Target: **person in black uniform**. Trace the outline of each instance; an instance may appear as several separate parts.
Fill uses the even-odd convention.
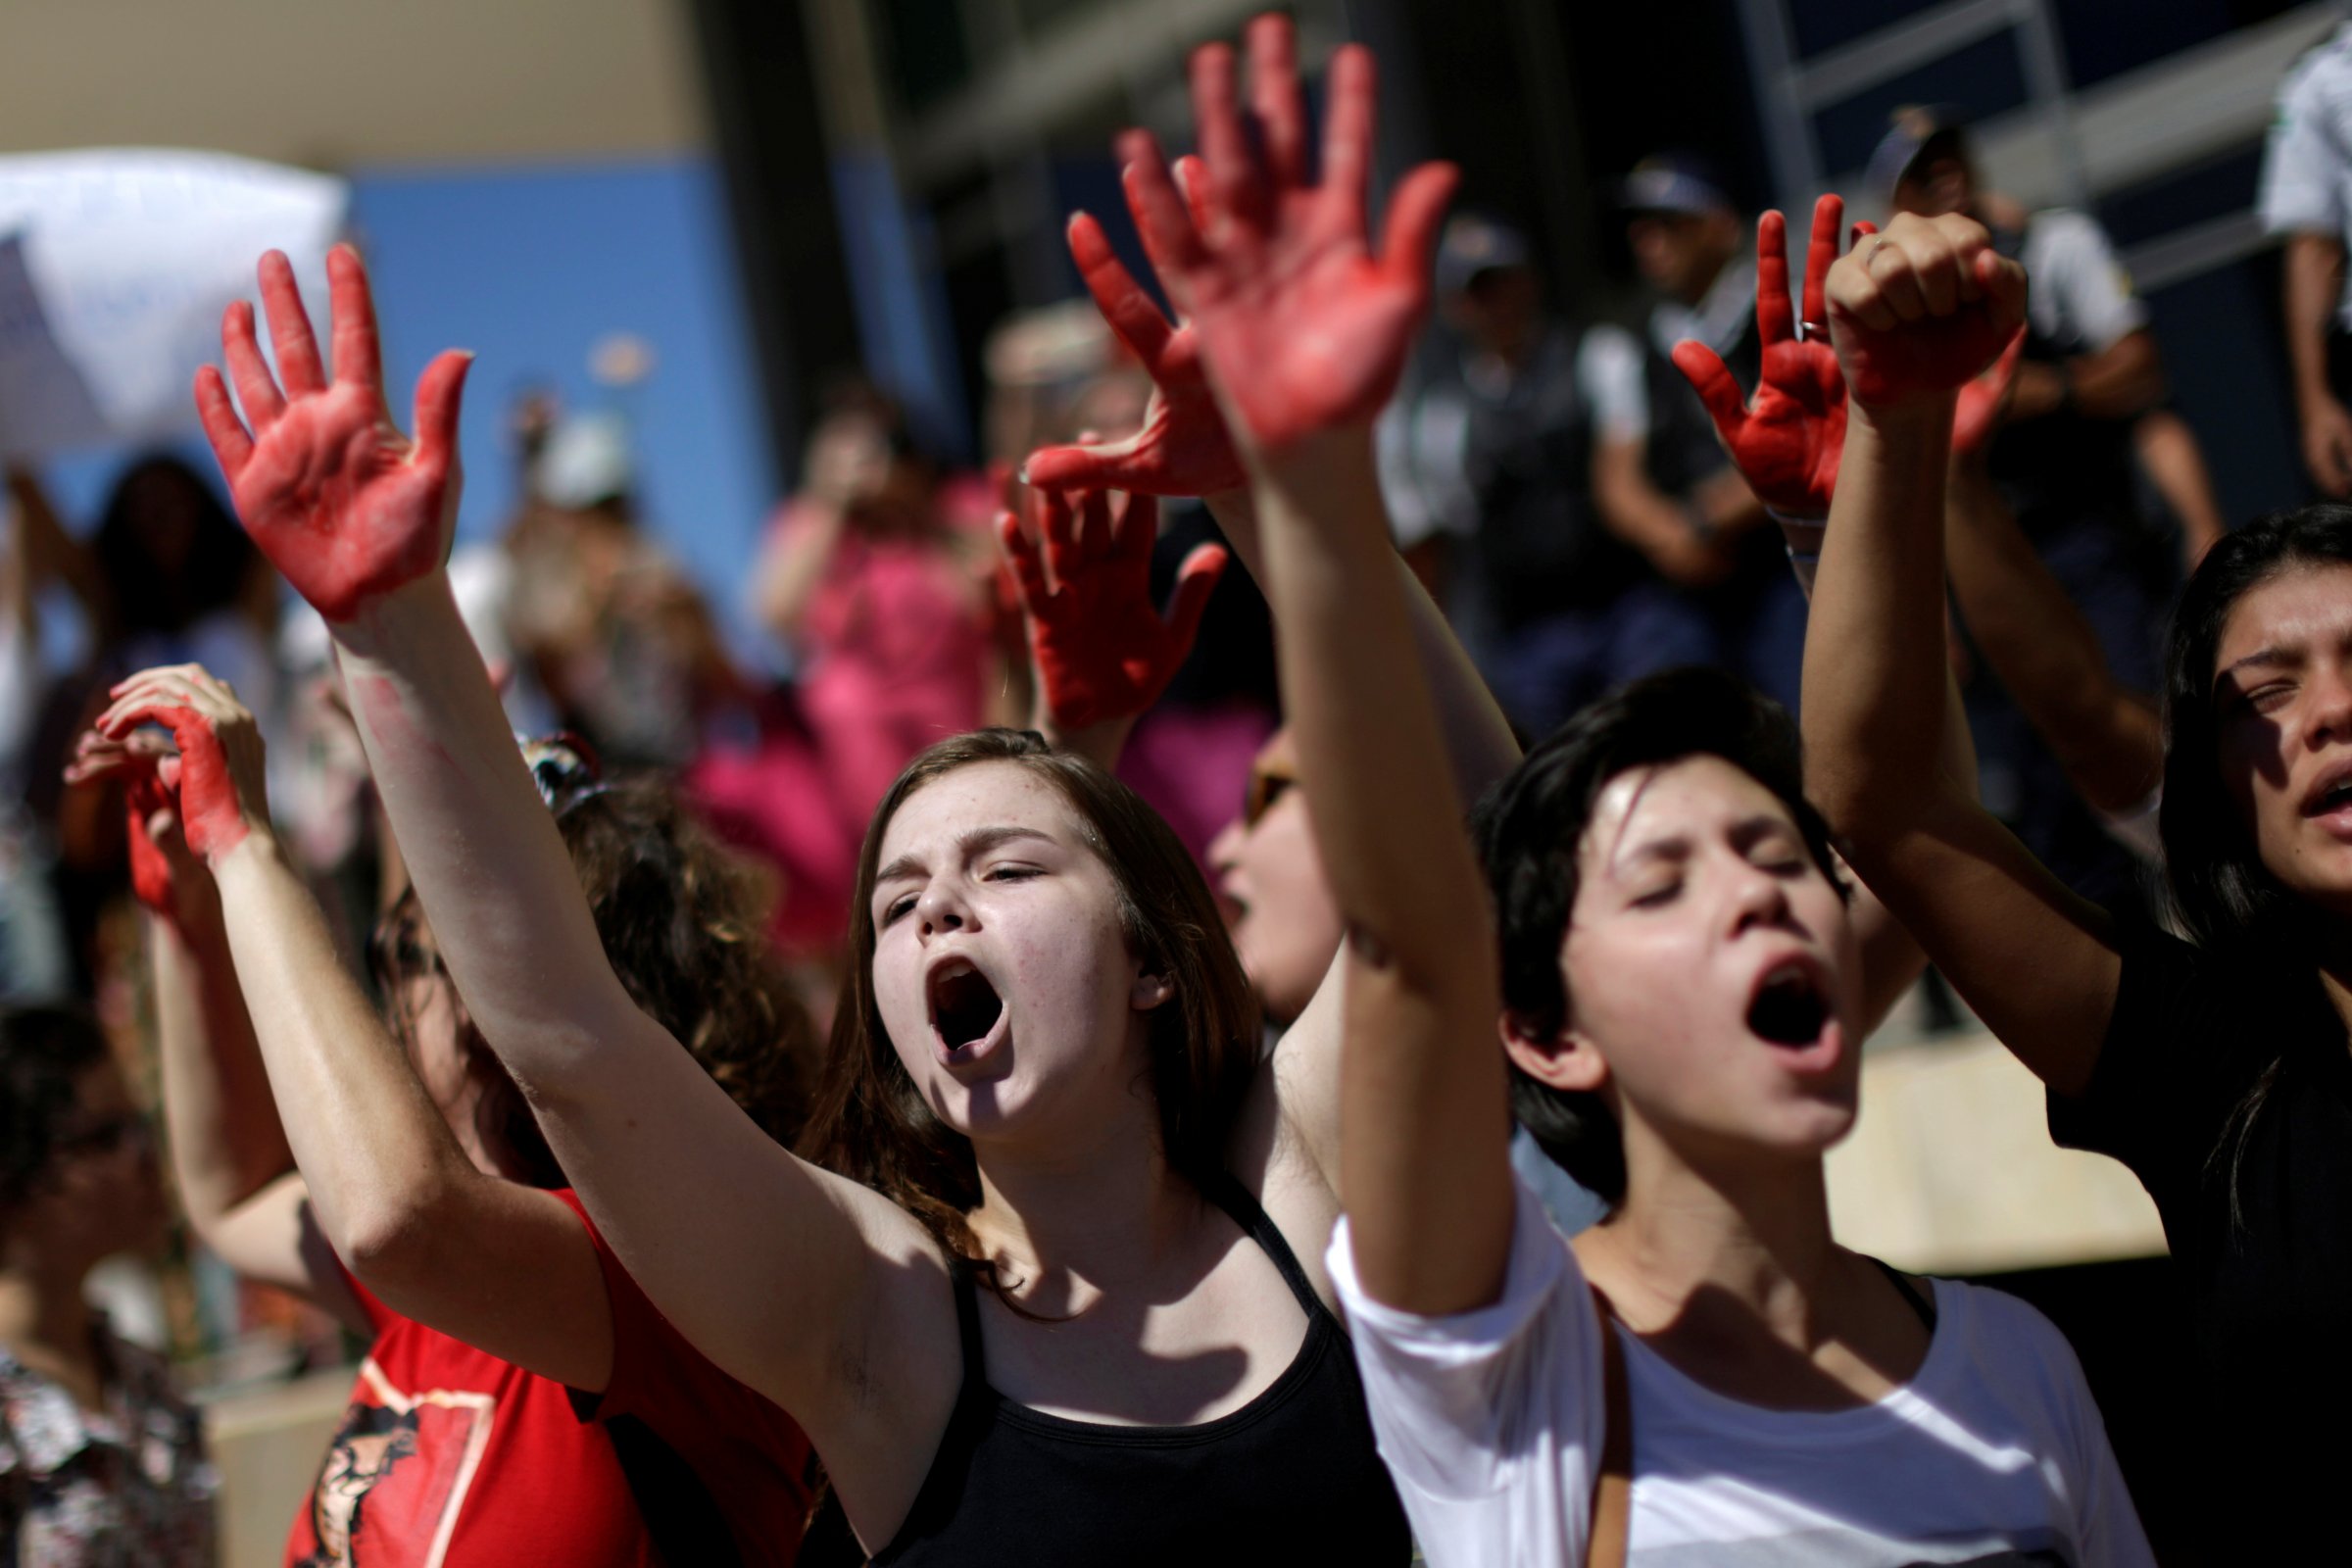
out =
[[[1459,347],[1436,356],[1417,394],[1395,405],[1383,426],[1384,488],[1399,542],[1411,555],[1441,540],[1452,548],[1448,599],[1507,712],[1529,733],[1545,733],[1608,688],[1656,669],[1713,659],[1715,643],[1700,608],[1681,589],[1721,578],[1722,558],[1695,519],[1638,480],[1647,422],[1638,342],[1620,327],[1565,321],[1548,311],[1524,236],[1491,218],[1466,213],[1448,221],[1436,263],[1439,304]]]

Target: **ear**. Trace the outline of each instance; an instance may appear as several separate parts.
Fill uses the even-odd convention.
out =
[[[1540,1083],[1566,1092],[1598,1093],[1608,1082],[1608,1066],[1592,1041],[1571,1025],[1563,1027],[1556,1036],[1546,1038],[1531,1033],[1520,1019],[1506,1011],[1498,1017],[1497,1033],[1507,1056],[1519,1069]]]
[[[1167,976],[1140,970],[1131,986],[1130,995],[1131,1008],[1136,1011],[1150,1011],[1165,1004],[1173,997],[1173,985]]]

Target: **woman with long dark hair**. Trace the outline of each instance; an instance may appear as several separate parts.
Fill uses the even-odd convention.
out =
[[[372,768],[468,1013],[530,1100],[558,1158],[616,1253],[686,1338],[808,1429],[859,1544],[879,1561],[1391,1561],[1411,1555],[1318,1261],[1338,1213],[1332,1018],[1304,1019],[1263,1059],[1253,1003],[1200,872],[1168,827],[1100,771],[1018,736],[987,733],[941,743],[894,783],[866,834],[852,920],[856,962],[814,1147],[836,1149],[862,1181],[786,1155],[749,1127],[613,979],[502,723],[494,691],[460,637],[440,563],[456,499],[454,430],[464,356],[437,359],[421,378],[415,445],[384,417],[366,288],[356,256],[336,252],[331,384],[281,261],[263,268],[283,387],[263,362],[248,318],[232,318],[223,344],[254,430],[241,423],[217,373],[199,380],[199,402],[249,530],[332,624]],[[1445,193],[1427,172],[1399,192],[1396,281],[1374,352],[1401,359],[1427,296],[1424,268]],[[1350,49],[1334,62],[1327,166],[1361,202],[1372,147],[1369,60]],[[1259,23],[1260,103],[1302,139],[1303,114],[1285,23]],[[1230,52],[1212,48],[1197,67],[1209,81]],[[346,459],[330,484],[316,480],[327,452]]]
[[[1849,844],[1851,860],[1989,1027],[2048,1086],[2052,1131],[2062,1142],[2114,1154],[2132,1167],[2158,1202],[2196,1333],[2180,1381],[2194,1411],[2181,1422],[2211,1456],[2205,1524],[2233,1560],[2284,1560],[2341,1537],[2333,1492],[2352,1441],[2312,1414],[2352,1398],[2352,1087],[2345,1030],[2352,993],[2352,510],[2320,506],[2264,519],[2216,543],[2189,583],[2170,633],[2161,836],[2180,937],[2077,899],[1925,760],[1934,692],[1942,680],[1943,500],[1954,389],[1995,352],[2016,321],[1970,279],[1985,254],[1984,232],[1963,219],[1900,220],[1831,271],[1828,317],[1850,394],[1850,417],[1807,643],[1804,718],[1817,800]]]

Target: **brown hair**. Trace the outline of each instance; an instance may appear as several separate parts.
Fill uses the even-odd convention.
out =
[[[1258,1007],[1200,871],[1169,826],[1128,787],[1084,759],[1054,752],[1035,733],[999,728],[978,731],[938,742],[910,761],[880,802],[863,841],[850,919],[851,956],[803,1153],[886,1195],[924,1224],[952,1255],[972,1257],[977,1251],[965,1215],[982,1198],[972,1145],[935,1114],[896,1054],[879,1011],[871,975],[877,938],[871,904],[884,833],[899,808],[920,788],[957,769],[983,762],[1010,762],[1055,789],[1076,816],[1084,844],[1112,874],[1122,931],[1146,969],[1168,979],[1172,999],[1149,1014],[1150,1068],[1162,1154],[1172,1169],[1200,1188],[1223,1171],[1227,1143],[1260,1057]]]
[[[673,791],[649,779],[589,788],[555,801],[556,819],[613,971],[634,1003],[670,1032],[768,1137],[789,1148],[804,1125],[815,1054],[813,1029],[763,941],[760,902],[749,874],[688,812]],[[461,1009],[463,1045],[476,1062],[497,1074],[486,1113],[527,1180],[544,1188],[565,1184],[523,1099]],[[396,1029],[404,1033],[414,1022],[400,1011],[399,978],[439,968],[437,956],[416,941],[422,924],[412,887],[378,924],[373,959]]]

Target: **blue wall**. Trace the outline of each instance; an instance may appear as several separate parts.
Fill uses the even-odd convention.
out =
[[[755,375],[714,168],[700,158],[569,166],[359,171],[354,176],[354,225],[375,277],[394,418],[406,426],[414,379],[435,351],[453,345],[476,351],[462,435],[468,476],[459,531],[465,540],[494,538],[514,506],[516,474],[506,427],[510,402],[530,385],[552,386],[570,409],[613,407],[613,394],[593,382],[586,363],[592,344],[615,330],[637,334],[655,347],[656,370],[618,405],[634,423],[647,522],[690,569],[736,631],[748,625],[741,587],[777,481],[760,432]],[[122,454],[93,454],[52,465],[47,474],[61,506],[78,526],[91,523]]]

